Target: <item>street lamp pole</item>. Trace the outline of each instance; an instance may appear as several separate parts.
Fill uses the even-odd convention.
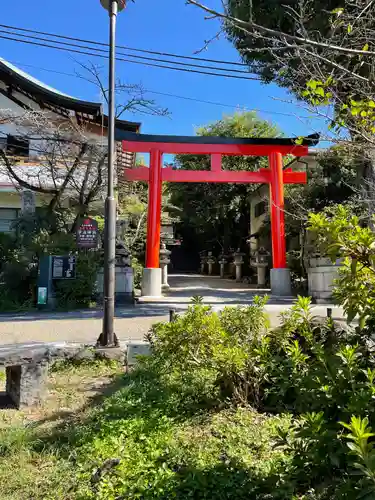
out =
[[[100,0],[103,7],[109,12],[110,24],[109,74],[108,118],[108,165],[107,196],[105,202],[105,224],[104,247],[104,300],[103,329],[98,341],[99,345],[105,347],[113,347],[118,346],[118,340],[114,331],[115,293],[115,260],[116,238],[116,200],[114,194],[114,181],[115,169],[114,165],[115,147],[115,67],[116,45],[116,27],[117,15],[125,6],[127,0]]]

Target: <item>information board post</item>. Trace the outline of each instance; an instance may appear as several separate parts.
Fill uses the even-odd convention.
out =
[[[37,288],[37,305],[38,309],[45,310],[50,310],[55,308],[55,297],[53,284],[52,277],[52,256],[47,255],[40,258],[38,271]]]
[[[52,310],[56,308],[55,287],[55,281],[58,280],[76,279],[76,256],[72,255],[62,256],[54,256],[48,255],[41,257],[39,264],[37,286],[37,307],[42,310]]]

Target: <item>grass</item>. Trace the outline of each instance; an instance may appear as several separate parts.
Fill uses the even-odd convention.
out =
[[[58,448],[53,446],[44,447],[39,437],[46,438],[53,435],[55,429],[65,425],[70,426],[84,416],[89,406],[114,379],[120,372],[119,366],[100,363],[77,366],[61,365],[50,372],[48,396],[43,406],[25,411],[17,411],[13,409],[0,409],[0,499],[5,500],[68,499],[67,490],[73,485],[75,472],[73,462],[62,457]],[[0,375],[1,384],[4,383],[3,371]]]
[[[275,446],[278,426],[286,430],[290,424],[290,416],[263,416],[248,408],[212,410],[204,409],[204,404],[189,393],[188,385],[183,391],[161,379],[156,372],[141,368],[128,375],[123,374],[119,365],[96,364],[73,366],[65,364],[57,366],[50,374],[48,399],[42,407],[25,412],[10,410],[0,410],[0,498],[4,500],[75,499],[121,500],[126,499],[204,499],[293,498],[280,482],[288,460],[283,451]]]

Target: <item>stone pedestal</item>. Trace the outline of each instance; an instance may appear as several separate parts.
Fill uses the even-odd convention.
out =
[[[272,296],[279,297],[292,297],[291,281],[290,270],[286,268],[277,268],[275,269],[271,269],[270,275],[271,281],[271,292]]]
[[[223,279],[225,275],[225,267],[227,260],[226,261],[226,256],[222,255],[221,254],[219,262],[220,268],[220,278],[222,278]]]
[[[208,252],[207,260],[208,268],[208,275],[212,275],[213,271],[213,265],[215,262],[215,260],[212,254],[212,252]]]
[[[205,273],[205,269],[207,257],[203,254],[201,252],[200,257],[200,273],[203,274]]]
[[[142,297],[162,297],[162,289],[161,268],[145,268],[143,271],[141,291]]]
[[[236,281],[239,282],[242,280],[242,266],[244,262],[244,253],[240,252],[240,248],[234,253],[234,257],[235,273]]]
[[[270,253],[266,251],[263,247],[258,248],[260,249],[255,250],[254,254],[255,258],[250,262],[253,267],[256,267],[257,271],[257,284],[258,288],[264,288],[266,284],[266,272],[268,265],[268,260]]]
[[[168,278],[168,264],[170,263],[170,259],[169,257],[171,253],[171,251],[166,248],[166,244],[164,242],[161,244],[160,255],[160,260],[161,276],[162,290],[167,290],[169,289]]]
[[[133,288],[134,275],[133,274],[133,268],[125,265],[116,265],[115,270],[115,301],[116,305],[123,305],[128,303],[132,303],[134,299]],[[104,280],[103,269],[100,269],[97,275],[97,288],[98,298],[101,303],[103,300],[103,292]]]
[[[328,258],[317,257],[309,259],[308,280],[308,294],[318,303],[329,303],[333,301],[333,291],[334,281],[338,276],[338,271],[341,264],[341,260],[337,260],[335,264]]]
[[[260,288],[264,288],[266,285],[266,275],[267,265],[263,265],[265,266],[258,265],[257,268],[257,286]]]

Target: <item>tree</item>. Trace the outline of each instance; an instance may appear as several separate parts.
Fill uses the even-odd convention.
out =
[[[332,132],[330,139],[350,144],[363,178],[363,197],[372,200],[370,211],[375,213],[375,156],[374,152],[375,126],[375,89],[374,85],[375,65],[374,61],[375,5],[372,0],[359,0],[355,2],[331,0],[324,2],[320,0],[292,0],[286,4],[281,0],[253,2],[249,0],[227,0],[222,12],[207,7],[197,0],[186,0],[191,4],[198,6],[213,17],[221,20],[228,37],[232,40],[250,69],[261,76],[265,82],[273,81],[289,89],[319,115],[326,119]]]
[[[340,204],[346,204],[351,209],[352,213],[363,213],[363,205],[359,198],[356,158],[354,159],[346,147],[333,147],[328,150],[320,152],[317,157],[317,163],[308,173],[308,182],[304,185],[287,185],[285,189],[285,217],[287,237],[291,239],[298,239],[299,245],[290,252],[289,259],[290,266],[296,273],[298,277],[307,276],[306,259],[317,251],[309,236],[307,230],[307,223],[311,213],[317,213],[327,208]]]
[[[250,201],[251,193],[257,185],[247,184],[182,184],[176,183],[169,186],[172,204],[179,207],[181,222],[177,228],[193,253],[204,250],[227,251],[231,248],[244,247],[249,234],[250,220]],[[266,121],[257,118],[256,114],[247,112],[225,117],[221,120],[196,130],[198,135],[236,137],[273,137],[281,135],[276,127]],[[244,157],[228,156],[223,158],[223,168],[230,170],[245,170],[252,171],[267,167],[267,158],[261,157]],[[206,170],[210,168],[208,156],[178,155],[175,160],[175,167],[190,170]]]
[[[90,122],[78,123],[76,119],[71,117],[62,118],[56,115],[51,118],[51,114],[43,111],[25,110],[21,115],[5,109],[0,109],[0,123],[7,123],[15,128],[17,136],[21,143],[29,144],[29,157],[35,166],[18,166],[18,158],[15,158],[12,152],[0,147],[0,168],[19,189],[30,190],[45,196],[47,217],[52,219],[57,212],[64,210],[67,223],[66,211],[71,211],[71,230],[74,231],[80,218],[90,214],[97,202],[102,203],[107,182],[107,142],[98,135],[93,135]],[[116,85],[117,101],[116,118],[130,112],[154,114],[163,116],[167,114],[167,110],[158,106],[154,101],[147,98],[141,85],[134,84],[128,85],[118,81]],[[108,92],[102,82],[99,68],[93,65],[83,66],[92,83],[96,85],[102,94],[103,99],[108,105]],[[122,181],[121,177],[124,166],[120,163],[118,167],[119,172],[118,179],[119,186]],[[65,202],[69,200],[68,208]]]

